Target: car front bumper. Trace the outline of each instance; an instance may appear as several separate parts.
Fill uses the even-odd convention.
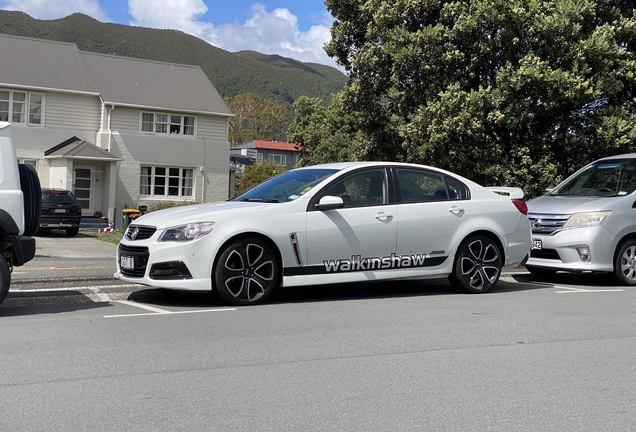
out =
[[[209,236],[201,239],[188,242],[123,241],[118,245],[117,259],[117,272],[113,275],[118,279],[129,282],[161,288],[183,291],[210,291],[212,287],[212,259],[215,255],[217,242]],[[133,268],[126,268],[126,264],[130,264],[132,258]]]
[[[590,271],[609,272],[613,271],[613,245],[614,237],[602,226],[592,227],[576,228],[559,231],[552,235],[531,234],[533,240],[541,240],[541,250],[533,249],[526,265],[550,269],[568,271]],[[580,251],[586,248],[589,252],[589,260],[582,260]]]

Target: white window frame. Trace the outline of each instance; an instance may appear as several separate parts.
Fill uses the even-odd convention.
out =
[[[195,194],[194,182],[195,178],[195,169],[190,167],[176,167],[160,166],[142,165],[140,168],[140,186],[139,191],[141,196],[148,198],[193,199]],[[176,190],[177,193],[172,193]]]
[[[284,154],[269,154],[268,159],[274,163],[284,167],[286,166],[286,155]]]
[[[258,163],[262,163],[263,161],[263,153],[259,152],[258,151],[256,159]]]
[[[44,123],[45,94],[40,92],[35,92],[23,91],[0,88],[0,92],[9,92],[9,98],[0,100],[0,102],[4,102],[8,104],[7,119],[5,120],[15,124],[21,124],[30,126],[43,127]],[[16,99],[16,94],[23,95],[23,100]],[[17,113],[16,107],[19,104],[23,106]],[[34,101],[36,97],[40,98],[39,104]],[[33,121],[37,117],[38,121]],[[15,116],[19,113],[19,117]]]
[[[37,159],[19,159],[19,163],[24,164],[31,165],[37,171],[38,166],[38,162]]]
[[[139,122],[139,130],[140,134],[149,134],[161,136],[172,136],[176,135],[187,138],[195,138],[197,134],[197,116],[176,113],[162,112],[140,111]],[[191,131],[191,134],[186,133],[186,131]],[[151,129],[148,125],[152,125]]]

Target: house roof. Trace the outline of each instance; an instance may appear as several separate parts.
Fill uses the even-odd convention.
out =
[[[109,152],[97,146],[75,136],[73,137],[45,151],[44,154],[46,159],[57,158],[82,159],[86,159],[108,161],[120,161],[124,159],[113,155]]]
[[[188,111],[212,114],[232,115],[232,112],[199,66],[184,65],[136,59],[84,52],[79,52],[106,103],[161,109]]]
[[[98,95],[99,91],[86,68],[77,48],[74,44],[19,37],[7,35],[0,35],[0,85],[21,86],[42,89],[54,89]]]
[[[55,42],[0,34],[0,85],[87,93],[101,96],[106,104],[129,106],[157,110],[182,111],[207,114],[232,115],[231,111],[199,66],[175,64],[85,52],[79,51],[75,44]]]
[[[282,142],[269,141],[257,140],[253,140],[254,148],[260,149],[277,150],[287,151],[298,152],[300,151],[297,145],[292,143]]]

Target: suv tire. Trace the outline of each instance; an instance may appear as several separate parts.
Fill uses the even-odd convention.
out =
[[[42,195],[41,188],[37,172],[31,165],[23,164],[18,165],[21,187],[24,197],[24,206],[25,224],[23,236],[31,236],[35,235],[39,228],[42,209]]]
[[[11,273],[10,275],[8,264],[5,258],[0,254],[0,303],[2,303],[6,296],[9,290],[11,279]]]

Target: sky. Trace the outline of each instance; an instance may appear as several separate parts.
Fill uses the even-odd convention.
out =
[[[323,0],[0,0],[0,9],[22,11],[34,18],[43,20],[58,19],[77,12],[88,15],[102,22],[165,29],[176,29],[193,35],[227,51],[252,50],[266,54],[276,54],[306,62],[320,63],[340,68],[324,51],[323,46],[330,38],[330,29],[333,19],[328,12]]]

